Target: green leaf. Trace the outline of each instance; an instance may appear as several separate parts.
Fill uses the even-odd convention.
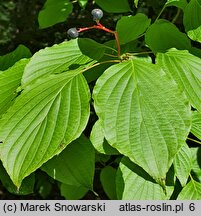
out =
[[[95,0],[96,4],[100,7],[105,11],[109,13],[120,13],[132,11],[130,9],[130,7],[127,0],[103,0],[105,1],[101,0]]]
[[[184,14],[183,21],[185,29],[189,37],[190,38],[195,41],[197,41],[201,43],[201,15],[200,17],[201,11],[201,1],[199,0],[191,0],[186,7],[184,11]]]
[[[2,165],[1,161],[0,164],[0,180],[2,184],[10,193],[18,195],[27,195],[33,193],[35,181],[35,177],[34,174],[32,174],[23,180],[22,184],[20,188],[18,188],[14,185],[6,171]]]
[[[190,172],[192,168],[192,160],[191,153],[190,149],[187,144],[184,144],[180,149],[178,153],[176,155],[174,161],[174,165],[175,173],[177,177],[181,183],[182,186],[185,186],[187,182]]]
[[[140,0],[134,0],[134,4],[137,9],[138,6],[138,1]]]
[[[89,88],[85,79],[79,70],[60,74],[54,74],[39,80],[26,88],[16,100],[12,107],[9,109],[0,122],[0,140],[4,142],[0,147],[0,157],[7,172],[15,185],[19,187],[23,179],[55,155],[62,151],[64,147],[70,143],[80,135],[86,126],[89,116],[89,101],[90,99]]]
[[[117,198],[121,200],[163,200],[168,198],[165,194],[161,186],[154,181],[143,169],[130,161],[127,158],[123,158],[121,162],[117,171],[116,178],[116,182]],[[172,192],[172,187],[169,187],[168,190],[171,190],[171,194]]]
[[[95,154],[94,149],[92,145],[88,139],[82,135],[82,136],[67,146],[65,150],[43,165],[41,168],[44,171],[53,178],[63,183],[70,185],[77,186],[81,186],[91,190],[93,190],[93,183],[95,158]]]
[[[29,49],[23,45],[19,45],[14,51],[2,56],[0,56],[0,70],[5,70],[12,66],[18,61],[23,58],[30,58],[32,54],[31,53]]]
[[[81,38],[83,39],[78,39],[78,44],[79,48],[82,53],[83,54],[87,56],[92,59],[99,60],[104,54],[105,50],[107,47],[107,46],[96,42],[96,41],[89,39],[85,39]]]
[[[199,139],[201,140],[201,114],[199,112],[195,111],[194,110],[192,117],[192,122],[191,133]]]
[[[61,194],[66,200],[77,200],[83,198],[88,191],[88,189],[84,187],[80,186],[69,185],[62,183],[60,188]]]
[[[136,14],[138,15],[132,16],[123,16],[117,23],[117,25],[116,30],[117,30],[120,42],[120,44],[124,44],[136,39],[142,34],[144,33],[150,24],[151,20],[147,18],[147,16],[141,13]],[[132,32],[131,30],[132,28]]]
[[[168,78],[164,72],[157,66],[142,60],[136,59],[120,63],[112,66],[105,71],[102,76],[98,79],[93,92],[94,103],[96,112],[101,122],[105,137],[108,142],[121,153],[128,157],[140,166],[154,178],[159,182],[164,179],[175,155],[185,141],[190,129],[191,117],[191,113],[189,104],[183,92],[179,90],[175,82]]]
[[[107,195],[111,200],[115,200],[117,199],[116,190],[115,177],[116,179],[116,169],[114,169],[114,168],[110,166],[108,166],[104,167],[101,171],[100,176],[100,180],[104,190]]]
[[[22,86],[27,85],[31,82],[48,75],[51,74],[64,72],[71,69],[86,68],[85,64],[90,63],[92,63],[93,60],[89,57],[84,55],[83,54],[80,50],[79,44],[82,40],[86,41],[87,43],[88,39],[79,39],[79,43],[78,40],[76,39],[59,44],[57,44],[51,47],[46,48],[36,53],[31,59],[31,60],[25,69],[22,80]]]
[[[149,27],[145,35],[145,41],[146,43],[152,51],[157,52],[164,52],[171,48],[176,48],[180,50],[187,49],[187,50],[191,48],[191,43],[187,36],[183,33],[179,31],[179,30],[175,25],[170,22],[166,20],[162,19],[158,20],[153,24]]]
[[[200,200],[201,198],[201,183],[197,182],[192,179],[182,190],[179,195],[177,199],[178,200]]]
[[[183,10],[184,10],[187,4],[187,1],[185,0],[167,0],[166,4],[164,5],[167,6],[175,6],[182,9]]]
[[[17,90],[18,86],[20,86],[22,75],[24,71],[24,69],[29,60],[25,59],[18,61],[15,65],[4,71],[0,71],[0,118],[12,104],[17,96]]]
[[[201,112],[201,78],[200,74],[201,64],[201,59],[191,54],[187,51],[182,51],[174,49],[170,49],[167,53],[161,54],[163,53],[159,53],[156,60],[158,65],[162,66],[162,67],[170,77],[172,77],[177,83],[181,89],[182,90],[184,90],[192,106],[194,107]]]
[[[42,28],[46,28],[61,22],[63,22],[67,19],[68,15],[72,12],[73,7],[72,3],[68,0],[47,0],[43,8],[39,13],[38,17],[39,27]]]
[[[104,138],[104,132],[101,125],[100,121],[98,119],[94,125],[91,132],[90,137],[90,139],[94,147],[98,152],[103,154],[114,155],[119,154],[119,153],[116,149],[109,145],[105,139]]]
[[[79,5],[83,8],[85,8],[85,7],[88,2],[88,0],[78,0]]]
[[[192,170],[191,174],[195,180],[198,180],[196,181],[201,182],[201,148],[197,147],[198,148],[191,148],[192,160]]]

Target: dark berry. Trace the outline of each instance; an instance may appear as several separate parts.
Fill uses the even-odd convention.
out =
[[[79,33],[76,28],[70,28],[67,32],[68,35],[72,38],[77,38],[79,35]]]
[[[103,11],[100,9],[93,9],[91,13],[93,17],[93,19],[94,21],[99,20],[103,17]]]

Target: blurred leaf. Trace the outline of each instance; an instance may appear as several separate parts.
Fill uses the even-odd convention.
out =
[[[82,8],[86,8],[85,7],[88,2],[88,0],[78,0],[79,4]]]
[[[73,7],[72,3],[68,0],[47,0],[43,8],[39,13],[38,17],[39,27],[42,28],[46,28],[58,23],[63,22],[67,19],[68,15],[72,12]]]
[[[11,67],[4,71],[0,71],[0,118],[13,103],[18,94],[17,89],[20,86],[21,82],[22,75],[24,71],[24,69],[26,65],[29,61],[28,59],[22,59],[16,63]],[[12,62],[12,57],[11,60]]]
[[[35,181],[35,176],[36,175],[32,174],[24,179],[19,189],[14,185],[6,171],[3,166],[1,162],[0,163],[0,180],[5,188],[11,193],[13,194],[20,195],[27,195],[33,193]]]
[[[81,137],[74,141],[65,148],[61,153],[50,160],[40,168],[53,178],[63,183],[70,185],[77,186],[81,186],[86,188],[89,190],[93,190],[94,164],[95,166],[95,154],[94,149],[92,145],[88,139],[82,135]]]
[[[52,191],[53,187],[52,188],[53,184],[51,182],[51,177],[49,177],[46,173],[42,172],[36,172],[35,179],[36,177],[36,183],[34,188],[36,192],[37,191],[43,199],[47,199],[50,195]]]
[[[191,181],[183,188],[178,197],[177,200],[201,200],[201,183],[198,182],[193,180],[192,178]]]
[[[134,4],[137,9],[138,5],[139,0],[134,0]]]
[[[190,53],[200,58],[201,58],[201,49],[200,49],[196,47],[192,47],[189,51]]]
[[[0,56],[0,70],[2,70],[2,71],[7,69],[12,66],[18,61],[23,58],[30,58],[32,55],[29,49],[23,45],[19,45],[14,51],[2,56]]]
[[[177,177],[181,183],[182,186],[185,186],[187,182],[190,172],[192,168],[192,160],[191,153],[190,149],[187,144],[184,144],[180,149],[178,153],[176,155],[174,161],[174,165],[175,173]]]
[[[105,11],[109,13],[120,13],[132,11],[130,9],[130,7],[127,0],[106,0],[108,1],[104,0],[105,1],[101,0],[95,0],[96,4],[100,7]]]
[[[175,6],[182,9],[183,10],[184,10],[187,4],[187,0],[167,0],[166,4],[164,5],[169,6]]]
[[[152,51],[157,52],[164,52],[171,48],[176,48],[180,50],[189,49],[191,48],[191,43],[187,36],[183,33],[179,31],[179,30],[175,25],[170,22],[166,20],[160,19],[150,26],[146,32],[145,37],[145,41],[146,43]]]
[[[201,43],[201,15],[200,17],[201,11],[201,1],[199,0],[191,0],[186,7],[184,11],[184,14],[183,21],[185,29],[189,37],[190,38],[195,41],[197,41]]]
[[[138,15],[132,16],[123,16],[117,23],[116,30],[117,30],[120,42],[120,44],[124,44],[136,39],[142,34],[143,34],[150,24],[151,20],[147,18],[147,16],[141,13],[136,14]],[[131,30],[132,28],[132,32]]]
[[[89,190],[85,187],[81,186],[69,185],[62,183],[60,187],[61,195],[67,200],[77,200],[83,198],[88,191]]]

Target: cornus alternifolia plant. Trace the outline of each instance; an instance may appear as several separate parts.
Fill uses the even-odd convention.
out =
[[[40,178],[53,178],[58,185],[62,195],[67,199],[80,199],[87,196],[88,192],[92,191],[95,199],[100,199],[104,190],[105,198],[134,200],[141,199],[157,200],[178,199],[201,199],[200,149],[201,139],[201,70],[200,49],[195,45],[201,42],[199,31],[198,18],[200,5],[197,1],[192,0],[188,3],[184,1],[167,1],[160,12],[149,18],[144,13],[136,13],[138,1],[133,2],[133,9],[127,1],[123,3],[107,4],[101,1],[95,1],[100,8],[92,9],[91,15],[94,25],[86,27],[74,27],[67,30],[68,39],[61,43],[38,51],[32,57],[19,60],[12,66],[0,72],[0,157],[5,178],[0,177],[4,185],[8,185],[7,178],[12,192],[29,194]],[[85,32],[93,29],[113,34],[114,38],[101,43],[85,37]],[[103,11],[121,14],[113,30],[103,25],[105,17]],[[41,28],[51,25],[42,19],[44,11],[39,16],[39,24]],[[171,5],[177,10],[175,14],[166,16]]]

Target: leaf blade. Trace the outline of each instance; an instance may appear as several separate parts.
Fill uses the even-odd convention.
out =
[[[175,48],[183,50],[187,49],[188,51],[191,47],[191,43],[187,36],[183,33],[179,31],[179,30],[175,25],[168,21],[163,19],[160,19],[149,27],[145,35],[145,41],[152,51],[157,52],[164,52],[171,48]]]
[[[89,140],[83,135],[82,134],[79,138],[74,141],[68,146],[67,145],[66,149],[43,165],[41,168],[44,171],[53,178],[65,184],[75,186],[81,186],[86,188],[89,190],[93,190],[93,180],[95,168],[94,166],[95,162],[95,154],[94,149]]]
[[[138,15],[132,16],[123,16],[117,23],[116,29],[118,33],[120,44],[125,44],[131,41],[136,39],[142,34],[143,34],[150,24],[151,20],[145,15],[141,13],[136,14]],[[132,30],[132,31],[130,30],[131,28]]]
[[[201,20],[200,16],[201,10],[201,2],[197,0],[191,0],[186,7],[184,11],[184,14],[183,21],[185,29],[188,35],[192,40],[197,41],[201,43]]]
[[[39,26],[42,30],[42,28],[46,28],[61,22],[65,21],[67,17],[72,11],[73,7],[71,2],[68,0],[59,0],[61,1],[53,0],[47,0],[43,8],[39,13],[38,18]]]
[[[109,143],[121,153],[128,157],[143,168],[147,172],[157,181],[163,180],[172,162],[175,155],[185,140],[190,129],[190,107],[183,92],[179,90],[176,84],[165,75],[163,71],[151,64],[143,61],[135,59],[112,66],[107,70],[103,74],[98,80],[93,92],[94,103],[96,112],[102,124],[105,137]]]
[[[14,101],[14,100],[17,96],[17,89],[20,85],[22,76],[24,71],[24,69],[29,60],[25,59],[24,59],[22,60],[21,60],[14,65],[8,69],[4,71],[0,72],[0,87],[1,85],[0,92],[0,116],[6,112],[6,111],[11,105]]]
[[[195,181],[192,179],[182,190],[179,195],[177,199],[180,200],[200,200],[201,198],[201,184],[199,182]]]
[[[169,76],[175,80],[182,90],[184,90],[192,106],[196,108],[197,110],[201,112],[201,82],[200,73],[201,63],[201,59],[188,53],[188,51],[183,51],[174,49],[170,49],[167,53],[161,54],[163,53],[159,53],[157,56],[156,62],[164,69]]]
[[[33,85],[27,87],[21,95],[17,99],[12,107],[8,111],[0,123],[0,136],[3,141],[1,148],[1,157],[3,164],[14,183],[19,186],[23,178],[27,176],[41,166],[45,162],[61,151],[68,144],[79,136],[86,126],[89,115],[89,102],[90,98],[88,86],[83,76],[84,75],[78,75],[73,71],[72,73],[68,72],[67,74],[52,75],[37,82]],[[61,142],[64,145],[60,146]],[[1,125],[7,125],[4,127]]]
[[[104,10],[109,13],[119,13],[128,12],[130,11],[130,7],[127,0],[115,0],[105,1],[99,0],[95,0],[96,4],[102,8]]]
[[[24,88],[32,82],[35,82],[36,80],[41,78],[50,74],[59,73],[66,72],[64,71],[71,70],[80,68],[83,67],[84,69],[86,64],[91,63],[92,65],[93,60],[89,57],[83,54],[79,46],[79,41],[82,41],[82,39],[77,40],[79,39],[75,39],[69,41],[54,45],[55,46],[44,48],[46,49],[41,50],[35,54],[34,54],[29,63],[26,67],[22,78],[22,87]],[[88,41],[87,39],[83,39],[84,40]]]
[[[165,194],[161,186],[155,182],[154,181],[144,170],[133,163],[126,158],[123,158],[121,162],[117,171],[116,178],[117,195],[118,199],[127,200],[163,200],[168,198]],[[169,188],[168,190],[173,190]]]

